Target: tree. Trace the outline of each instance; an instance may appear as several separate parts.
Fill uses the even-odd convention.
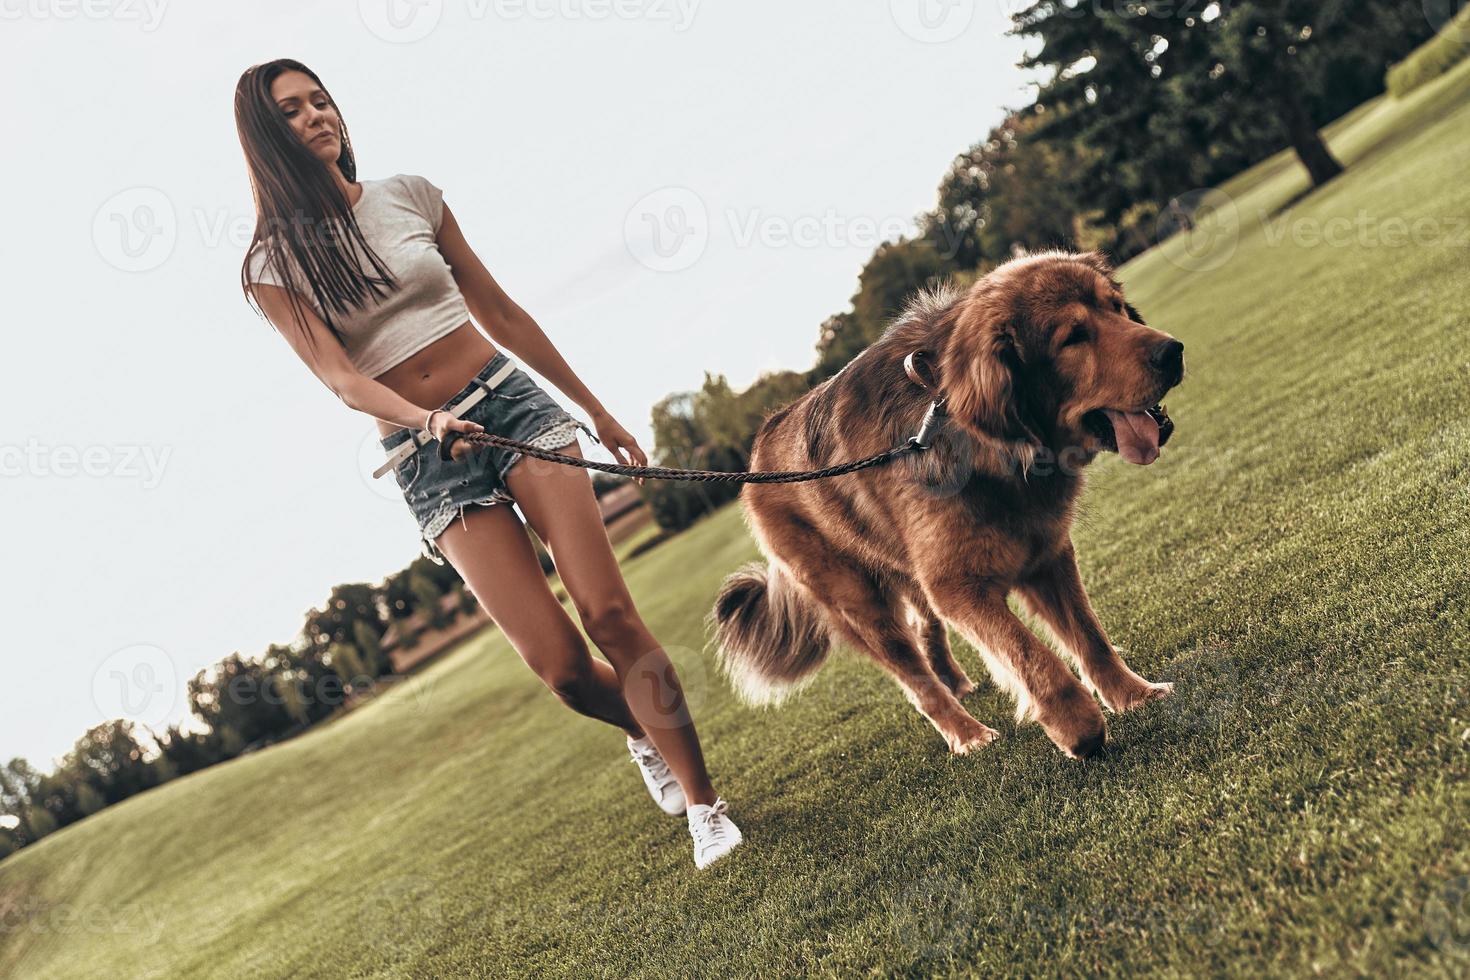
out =
[[[410,590],[414,596],[416,608],[427,612],[427,625],[437,629],[447,625],[440,603],[441,592],[430,579],[415,572],[411,577],[409,584]]]
[[[1320,137],[1319,126],[1381,90],[1385,68],[1432,33],[1427,18],[1387,0],[1235,0],[1207,5],[1198,13],[1172,0],[1091,6],[1060,0],[1039,0],[1013,16],[1013,32],[1040,38],[1043,46],[1022,65],[1054,72],[1037,99],[1037,110],[1049,117],[1039,134],[1051,141],[1069,140],[1098,151],[1083,175],[1082,199],[1095,194],[1107,221],[1116,223],[1129,208],[1144,202],[1160,203],[1180,192],[1214,184],[1285,145],[1295,150],[1316,186],[1332,178],[1342,168]]]
[[[381,649],[380,635],[367,621],[359,619],[353,623],[353,644],[359,652],[363,671],[369,676],[375,678],[382,675],[386,669],[387,665]]]
[[[350,689],[367,677],[367,672],[358,650],[351,643],[333,643],[329,649],[329,659],[334,671],[340,679],[345,689]]]
[[[115,720],[98,725],[87,731],[63,760],[57,772],[76,779],[79,784],[77,803],[83,816],[137,794],[154,785],[152,771],[145,757],[144,749],[135,736],[133,723],[125,720]]]
[[[922,237],[943,256],[948,254],[955,269],[991,268],[1011,257],[1018,248],[1029,249],[1070,246],[1076,238],[1079,209],[1069,179],[1082,168],[1084,153],[1071,141],[1046,142],[1029,138],[1040,128],[1042,117],[1026,110],[1012,113],[980,142],[955,158],[940,184],[937,207],[921,219]]]
[[[827,320],[818,346],[818,371],[822,378],[834,374],[881,335],[892,318],[900,312],[915,291],[946,277],[958,268],[953,259],[944,257],[928,240],[917,238],[882,243],[860,271],[858,289],[851,299],[851,313]]]
[[[380,637],[388,625],[381,619],[378,588],[366,583],[352,583],[335,586],[324,608],[310,610],[302,630],[302,638],[311,645],[324,650],[332,644],[342,642],[355,642],[355,624],[362,621]]]
[[[293,726],[294,720],[282,700],[276,694],[278,687],[276,679],[283,671],[295,671],[297,666],[274,659],[268,664],[265,660],[246,658],[235,652],[213,667],[201,672],[189,681],[187,687],[190,706],[196,717],[213,731],[222,734],[227,727],[242,739],[242,744],[251,744],[263,738],[282,734]]]

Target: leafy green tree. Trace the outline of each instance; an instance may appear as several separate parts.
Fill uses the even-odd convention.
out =
[[[410,581],[410,589],[414,596],[416,608],[425,612],[427,625],[433,628],[441,628],[447,625],[447,619],[440,605],[441,592],[429,578],[415,573]]]
[[[62,825],[47,807],[37,805],[33,805],[27,808],[20,826],[29,842],[33,843],[56,831]]]
[[[96,794],[97,806],[90,806],[92,795],[78,790],[77,804],[84,816],[134,795],[154,785],[152,771],[144,757],[144,749],[135,736],[133,722],[117,720],[95,726],[82,736],[63,760],[57,773],[75,778],[80,786],[88,787]]]
[[[105,807],[107,803],[101,792],[89,783],[80,781],[77,787],[77,809],[83,817],[92,815]]]
[[[359,651],[351,643],[332,643],[328,653],[330,663],[345,689],[352,689],[367,678],[367,673]]]
[[[388,625],[381,618],[379,588],[365,583],[351,583],[334,587],[323,609],[312,609],[308,614],[302,630],[302,638],[313,647],[325,649],[335,642],[356,642],[355,624],[363,622],[380,637]]]
[[[1047,117],[1036,136],[1055,145],[1068,142],[1091,151],[1076,181],[1079,199],[1097,201],[1106,222],[1115,223],[1138,203],[1161,203],[1184,191],[1213,184],[1284,146],[1293,147],[1315,185],[1329,180],[1342,169],[1324,143],[1318,127],[1380,90],[1385,67],[1430,34],[1431,27],[1416,5],[1373,0],[1234,0],[1198,8],[1165,0],[1089,5],[1060,0],[1038,0],[1013,16],[1013,32],[1040,38],[1041,46],[1022,66],[1052,71],[1032,110]]]
[[[980,142],[955,158],[940,184],[938,205],[922,218],[922,237],[938,250],[952,249],[954,269],[990,268],[1011,257],[1018,248],[1029,249],[1070,246],[1077,238],[1080,209],[1069,181],[1082,166],[1083,151],[1071,141],[1046,142],[1027,138],[1041,127],[1041,116],[1024,111],[1012,113]]]
[[[387,664],[381,648],[380,635],[366,620],[356,620],[353,625],[353,644],[360,654],[362,667],[367,676],[377,678],[386,670]]]
[[[222,733],[228,728],[248,744],[283,733],[293,726],[293,719],[276,693],[278,689],[276,679],[284,665],[234,654],[209,669],[202,671],[188,682],[187,689],[190,706],[195,716],[212,730]]]
[[[916,238],[881,244],[859,274],[859,287],[851,300],[852,310],[825,321],[818,345],[817,373],[822,378],[831,376],[880,336],[893,317],[899,313],[915,291],[942,279],[958,268],[927,240]]]
[[[179,775],[185,775],[213,765],[230,757],[226,752],[218,733],[212,729],[201,732],[184,732],[178,724],[165,730],[159,740],[162,754]]]

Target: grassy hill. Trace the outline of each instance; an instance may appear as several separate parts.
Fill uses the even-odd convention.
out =
[[[1136,306],[1188,345],[1190,376],[1168,403],[1180,429],[1158,464],[1142,470],[1108,458],[1096,466],[1077,539],[1085,579],[1108,628],[1140,673],[1180,682],[1173,700],[1112,721],[1113,746],[1086,765],[1064,760],[1037,728],[1012,725],[1008,703],[988,684],[969,706],[1003,738],[979,754],[957,760],[878,669],[842,655],[791,705],[766,713],[739,707],[714,671],[700,622],[723,575],[757,553],[734,506],[625,566],[641,611],[682,669],[714,774],[748,840],[729,862],[697,875],[683,824],[651,806],[615,732],[561,708],[496,633],[469,644],[377,702],[302,738],[174,782],[66,829],[0,864],[0,975],[11,977],[436,976],[1074,973],[1463,975],[1470,970],[1470,925],[1459,902],[1470,876],[1470,684],[1470,411],[1466,300],[1470,287],[1470,72],[1464,65],[1398,103],[1375,102],[1334,128],[1333,144],[1353,166],[1344,177],[1280,214],[1306,187],[1302,171],[1281,157],[1228,184],[1208,251],[1174,238],[1124,269]],[[981,677],[978,657],[955,636],[957,654]]]

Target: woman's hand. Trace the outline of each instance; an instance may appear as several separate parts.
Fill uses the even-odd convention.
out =
[[[471,433],[484,431],[484,427],[478,423],[453,416],[448,410],[435,411],[430,421],[430,434],[437,440],[442,441],[449,432]],[[455,461],[460,460],[464,455],[473,451],[475,447],[462,439],[458,439],[450,449],[451,458]]]
[[[592,415],[592,421],[602,446],[612,453],[619,463],[626,465],[646,466],[649,462],[646,453],[640,448],[632,435],[608,413],[604,411]],[[645,477],[634,477],[639,486],[644,483]]]

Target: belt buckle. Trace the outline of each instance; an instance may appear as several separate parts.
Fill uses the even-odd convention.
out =
[[[515,363],[508,360],[490,379],[482,381],[477,375],[471,382],[476,384],[476,389],[451,406],[443,406],[456,418],[460,418],[471,407],[477,403],[502,382],[516,369]],[[373,471],[372,478],[376,479],[392,470],[405,459],[432,440],[432,436],[423,428],[414,431],[408,440],[394,450],[378,468]]]

